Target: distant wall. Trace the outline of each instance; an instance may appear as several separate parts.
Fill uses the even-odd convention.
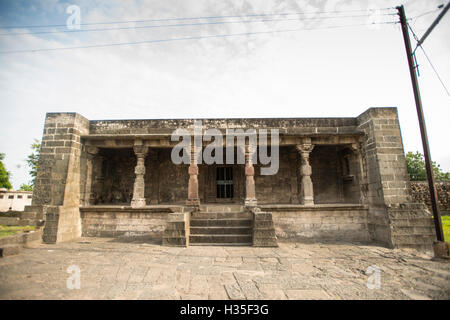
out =
[[[23,211],[25,206],[30,205],[32,201],[32,191],[22,191],[4,190],[0,190],[0,212],[4,212],[12,210],[13,211]]]
[[[412,196],[416,203],[417,202],[424,203],[431,211],[431,203],[428,185],[428,182],[424,181],[411,181],[411,186]],[[438,193],[439,206],[441,211],[445,211],[450,212],[450,181],[445,182],[437,182],[436,185]]]

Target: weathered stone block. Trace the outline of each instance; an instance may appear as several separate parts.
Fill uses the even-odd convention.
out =
[[[0,248],[0,257],[5,257],[19,254],[21,249],[21,246],[18,244],[9,244],[7,245],[2,245]]]

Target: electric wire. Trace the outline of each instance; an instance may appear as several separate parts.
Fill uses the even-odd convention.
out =
[[[422,45],[417,45],[413,52],[413,56],[415,57],[416,56],[415,52],[419,46],[427,60],[431,67],[441,84],[444,89],[449,97],[450,97],[450,93],[442,79],[439,74],[437,70],[434,66],[430,59],[426,53]],[[412,28],[408,23],[408,28],[409,28],[413,35],[413,36],[417,43],[419,43],[419,39]],[[417,61],[416,63],[416,64],[418,68]]]
[[[294,21],[314,20],[331,19],[352,18],[365,17],[369,17],[373,15],[349,15],[347,16],[321,17],[299,18],[266,19],[260,20],[248,20],[226,21],[204,22],[193,23],[171,24],[156,25],[136,26],[123,27],[105,28],[90,29],[70,30],[48,31],[26,32],[2,33],[1,32],[0,36],[8,36],[34,34],[44,34],[67,33],[76,33],[89,32],[110,31],[123,30],[156,28],[175,27],[197,26],[206,25],[236,24],[239,23],[260,23],[271,22]],[[394,14],[388,14],[391,15],[396,15]]]
[[[351,27],[366,26],[380,24],[396,24],[399,22],[384,21],[386,22],[379,22],[345,25],[340,25],[311,28],[306,28],[284,29],[255,32],[248,32],[229,34],[224,34],[200,36],[195,36],[175,38],[162,39],[138,41],[115,43],[99,44],[80,46],[64,47],[52,48],[30,49],[22,50],[0,51],[2,55],[8,54],[23,53],[53,51],[95,48],[117,46],[135,45],[144,44],[159,43],[177,41],[194,40],[198,40],[212,38],[222,38],[238,36],[244,36],[266,34],[270,34],[292,32],[300,31],[317,30],[334,29]]]
[[[105,22],[80,23],[80,26],[95,25],[113,24],[132,23],[155,22],[179,21],[190,20],[216,19],[235,18],[249,18],[253,17],[276,16],[302,15],[313,14],[337,14],[341,13],[362,12],[368,12],[383,11],[395,9],[394,7],[389,7],[385,8],[362,10],[345,10],[310,12],[281,13],[263,13],[259,14],[239,15],[206,16],[196,17],[173,18],[153,19],[146,19],[121,21]],[[0,28],[7,29],[34,28],[45,28],[62,27],[66,27],[66,24],[55,24],[53,25],[31,25],[13,26],[9,25],[3,26],[0,25]]]

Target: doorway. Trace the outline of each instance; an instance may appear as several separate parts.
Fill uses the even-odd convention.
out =
[[[232,199],[233,197],[234,190],[233,185],[233,167],[229,166],[230,167],[217,167],[216,170],[216,182],[217,198],[222,199]]]

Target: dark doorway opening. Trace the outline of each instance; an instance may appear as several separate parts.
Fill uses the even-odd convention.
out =
[[[217,167],[216,170],[216,178],[217,194],[217,198],[228,199],[234,198],[233,197],[233,168],[231,167]]]

